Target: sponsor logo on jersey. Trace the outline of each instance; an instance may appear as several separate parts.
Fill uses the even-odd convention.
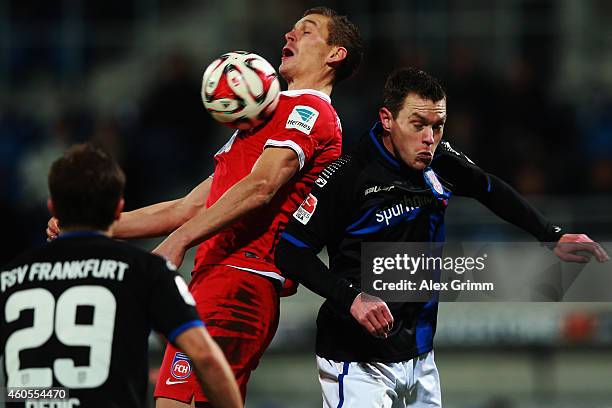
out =
[[[394,189],[395,186],[374,186],[367,188],[364,192],[364,196],[367,196],[368,194],[375,193],[382,191],[389,191],[393,189]]]
[[[188,357],[184,354],[180,352],[176,352],[170,369],[170,372],[173,377],[178,380],[184,380],[190,376],[192,370],[191,363]]]
[[[430,196],[416,195],[418,196],[404,195],[400,201],[388,207],[382,209],[375,214],[376,223],[383,223],[388,226],[395,223],[397,219],[409,218],[417,213],[414,211],[420,211],[420,208],[429,205],[434,201],[434,197]]]
[[[303,224],[306,225],[314,213],[315,212],[318,200],[313,194],[309,194],[296,211],[294,212],[293,217]]]
[[[178,384],[187,383],[187,380],[175,381],[171,380],[168,378],[165,383],[167,384],[165,385],[173,385]]]
[[[291,112],[286,123],[286,129],[296,129],[308,135],[310,134],[318,117],[319,113],[318,111],[311,107],[300,105],[296,105]]]
[[[315,180],[315,184],[320,187],[324,187],[327,183],[327,180],[325,178],[319,177]]]

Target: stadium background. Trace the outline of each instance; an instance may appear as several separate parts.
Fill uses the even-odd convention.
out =
[[[210,61],[223,52],[238,49],[252,50],[278,66],[284,34],[306,9],[320,3],[307,1],[87,0],[0,0],[0,207],[4,234],[0,264],[27,248],[44,244],[46,174],[49,164],[71,143],[94,139],[116,155],[128,175],[127,208],[133,208],[182,195],[213,170],[212,154],[231,135],[229,130],[213,123],[202,107],[199,94],[201,72]],[[392,68],[402,65],[417,65],[442,79],[449,93],[447,138],[484,168],[514,185],[551,219],[575,231],[586,232],[599,241],[612,241],[612,52],[612,3],[604,0],[545,0],[339,1],[325,2],[348,16],[360,27],[366,46],[366,59],[357,77],[338,86],[332,96],[344,126],[345,147],[351,146],[375,119],[384,78]],[[612,407],[612,308],[610,304],[480,304],[442,304],[436,355],[441,374],[445,406],[450,408],[579,407]],[[251,380],[248,407],[320,407],[320,398],[313,356],[314,316],[321,300],[302,288],[297,296],[283,300],[281,323],[277,337]],[[449,240],[531,240],[529,236],[499,221],[479,204],[459,199],[448,209]],[[152,336],[151,362],[158,364],[162,348]],[[188,277],[192,253],[180,270]],[[152,249],[157,241],[140,241],[140,245]]]

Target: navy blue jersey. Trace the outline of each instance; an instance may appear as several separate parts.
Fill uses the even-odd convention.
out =
[[[276,263],[289,276],[326,298],[317,317],[316,353],[321,357],[342,361],[371,361],[394,362],[409,360],[432,349],[435,331],[438,305],[435,300],[425,303],[388,303],[394,318],[394,327],[386,339],[377,338],[369,334],[349,313],[351,304],[361,289],[361,244],[365,242],[444,242],[444,215],[451,196],[457,194],[476,198],[504,218],[524,228],[542,240],[558,239],[558,231],[503,182],[480,169],[465,155],[457,151],[447,141],[441,141],[430,166],[422,171],[415,171],[397,160],[387,151],[380,138],[382,129],[378,123],[362,140],[354,151],[340,158],[321,173],[311,193],[294,214],[284,233],[276,253]],[[329,271],[314,257],[325,245],[329,255]]]
[[[64,387],[69,389],[70,398],[77,399],[81,407],[144,407],[146,402],[146,388],[148,381],[148,335],[153,328],[172,342],[186,329],[202,324],[194,307],[195,303],[184,281],[165,260],[126,243],[115,241],[101,234],[93,232],[75,232],[63,234],[53,242],[37,250],[24,254],[0,270],[0,345],[4,358],[4,369],[9,387]]]

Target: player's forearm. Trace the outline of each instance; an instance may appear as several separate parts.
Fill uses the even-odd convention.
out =
[[[122,213],[120,218],[113,228],[112,234],[114,238],[136,238],[155,237],[169,234],[183,224],[192,217],[196,215],[199,210],[205,207],[213,179],[212,176],[202,182],[192,190],[185,197],[175,200],[168,201],[155,204],[131,211]]]
[[[122,213],[120,218],[113,227],[112,237],[121,239],[154,237],[168,234],[178,227],[182,218],[177,212],[177,208],[179,200],[174,200],[156,204],[131,211]]]
[[[242,399],[233,374],[229,366],[225,363],[223,353],[215,343],[210,341],[210,350],[205,357],[194,361],[197,376],[205,394],[215,408],[239,408],[243,407]]]
[[[283,275],[303,285],[313,292],[333,302],[344,310],[348,312],[355,298],[360,292],[355,288],[346,280],[330,272],[323,262],[319,259],[314,251],[310,248],[299,247],[291,243],[284,239],[281,239],[277,247],[275,254],[275,263]]]
[[[268,204],[282,186],[296,174],[299,169],[299,159],[292,150],[284,148],[268,148],[262,153],[249,174],[230,188],[212,205],[208,208],[198,212],[196,216],[177,229],[169,238],[185,250],[201,243],[232,224],[241,218]]]
[[[210,207],[201,211],[169,236],[184,248],[190,248],[208,239],[220,231],[228,227],[241,218],[266,205],[275,195],[277,188],[264,179],[258,179],[249,175],[226,191],[224,195]]]

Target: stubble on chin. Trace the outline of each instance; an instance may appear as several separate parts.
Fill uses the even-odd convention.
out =
[[[426,168],[431,164],[432,160],[433,159],[429,159],[421,157],[416,157],[413,162],[413,169],[420,171],[424,170]]]

